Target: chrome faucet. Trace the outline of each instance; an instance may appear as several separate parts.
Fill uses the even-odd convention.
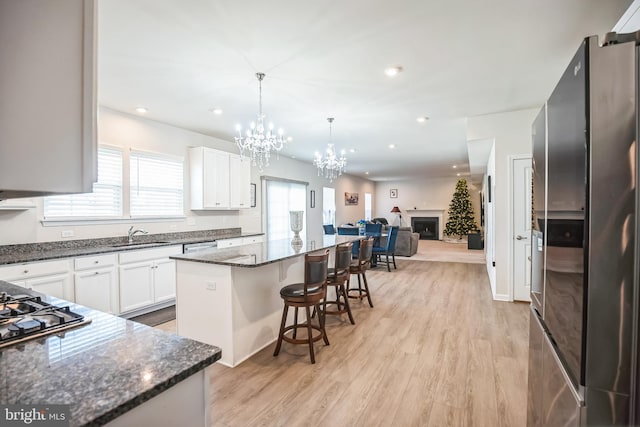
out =
[[[134,230],[134,226],[131,226],[129,230],[128,231],[128,242],[129,244],[133,243],[133,238],[137,233],[144,234],[148,234],[147,230],[139,229]]]

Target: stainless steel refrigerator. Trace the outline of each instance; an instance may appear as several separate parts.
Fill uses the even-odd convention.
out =
[[[533,197],[532,268],[528,402],[528,426],[573,426],[640,425],[638,382],[638,325],[639,226],[637,214],[640,203],[638,188],[638,83],[639,53],[637,35],[607,34],[601,46],[596,36],[584,40],[532,126],[534,178]]]

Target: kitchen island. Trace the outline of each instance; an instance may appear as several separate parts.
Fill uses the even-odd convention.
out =
[[[114,427],[138,425],[208,425],[208,367],[220,358],[220,348],[198,342],[56,298],[0,281],[0,291],[12,295],[40,295],[44,301],[60,306],[69,306],[71,310],[92,321],[88,324],[27,341],[0,348],[0,402],[4,405],[19,405],[27,410],[30,405],[69,405],[70,426],[105,425]]]
[[[176,260],[177,283],[176,302],[177,331],[179,335],[221,347],[223,353],[219,363],[232,367],[237,365],[276,340],[278,335],[283,307],[279,292],[282,287],[289,284],[304,281],[304,254],[317,251],[362,238],[358,236],[327,235],[304,241],[300,247],[292,246],[290,239],[268,241],[235,248],[217,249],[170,257]]]

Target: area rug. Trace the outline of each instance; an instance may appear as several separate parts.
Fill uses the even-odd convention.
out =
[[[156,326],[170,321],[175,319],[176,317],[175,305],[169,307],[138,316],[129,319],[137,322],[142,323],[148,326]]]

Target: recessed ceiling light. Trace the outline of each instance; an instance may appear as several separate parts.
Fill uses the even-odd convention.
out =
[[[457,165],[453,165],[452,168],[456,169],[457,167]]]
[[[421,117],[416,118],[417,122],[422,123],[426,122],[429,118],[425,116]]]
[[[287,138],[288,143],[289,142],[293,141],[293,137],[289,136]]]
[[[459,177],[459,176],[462,174],[458,173],[455,175]]]
[[[368,170],[367,172],[365,172],[366,175],[370,175],[369,174]]]
[[[349,150],[350,153],[355,153],[356,150],[352,148],[350,149]]]
[[[292,159],[296,159],[296,156],[294,155],[291,156]]]
[[[394,149],[396,147],[395,144],[389,144],[389,146],[387,146],[391,149]]]
[[[211,110],[213,114],[217,115],[221,115],[223,112],[224,111],[220,108],[216,107]]]
[[[147,112],[148,110],[147,108],[143,107],[136,107],[135,110],[137,112],[143,114]]]
[[[403,68],[400,66],[396,66],[394,67],[390,67],[386,69],[384,71],[387,76],[392,77],[396,76],[398,74],[403,71]]]

